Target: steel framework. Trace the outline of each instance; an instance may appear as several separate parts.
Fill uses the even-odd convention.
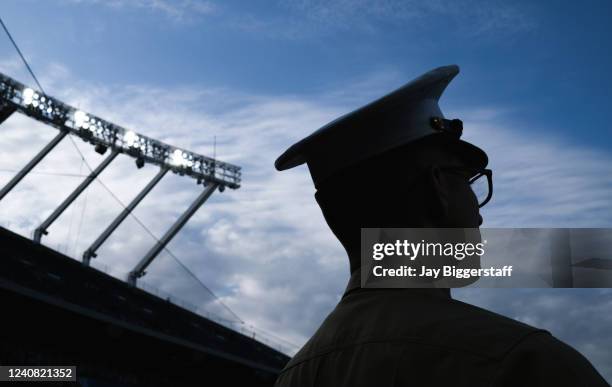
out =
[[[26,164],[0,191],[0,201],[68,134],[72,134],[93,145],[98,153],[104,154],[109,148],[111,152],[51,214],[34,232],[34,241],[40,243],[42,237],[50,226],[121,152],[136,159],[136,164],[140,169],[146,162],[160,167],[160,171],[149,183],[113,221],[83,254],[83,264],[89,265],[90,259],[96,257],[96,251],[162,178],[169,171],[196,179],[198,184],[202,184],[205,188],[183,214],[128,274],[128,284],[136,285],[136,280],[146,274],[145,270],[156,257],[211,195],[217,189],[222,192],[227,187],[235,190],[241,186],[241,168],[237,166],[173,146],[124,128],[66,104],[55,98],[30,88],[0,72],[0,125],[15,112],[19,112],[48,125],[59,129],[60,133]]]
[[[63,131],[67,131],[94,145],[99,145],[113,149],[149,163],[169,168],[173,172],[192,177],[201,181],[210,181],[233,189],[240,188],[241,172],[240,167],[173,146],[140,134],[117,125],[63,103],[57,99],[30,88],[0,72],[0,100],[3,106],[0,110],[0,119],[6,119],[13,111],[18,111],[35,119]]]

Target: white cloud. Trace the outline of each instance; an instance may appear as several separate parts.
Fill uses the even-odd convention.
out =
[[[308,97],[247,95],[233,90],[197,88],[162,89],[143,85],[122,86],[85,83],[74,80],[66,69],[56,65],[41,72],[49,93],[124,126],[196,152],[211,154],[213,138],[216,134],[218,158],[244,166],[243,188],[214,194],[169,246],[176,256],[245,321],[301,345],[336,304],[348,278],[348,265],[343,250],[326,226],[313,197],[314,192],[306,167],[278,173],[273,168],[274,159],[289,145],[330,120],[375,97],[360,87],[358,102],[350,92]],[[487,107],[447,113],[465,119],[467,136],[490,153],[495,175],[495,197],[484,213],[488,226],[611,225],[612,155],[578,146],[566,140],[526,134],[533,133],[496,123],[505,110]],[[570,316],[560,309],[574,307],[594,317],[612,315],[612,304],[598,303],[600,309],[586,309],[576,297],[548,298],[538,296],[532,303],[518,303],[503,310],[511,316],[536,323],[566,337],[601,367],[604,357],[611,354],[596,341],[597,335],[609,335],[609,325],[597,324],[582,333],[571,328]],[[120,206],[96,183],[51,228],[43,243],[65,250],[76,258],[120,211]],[[12,229],[27,236],[80,181],[76,178],[31,174],[0,205],[0,219]],[[198,194],[200,188],[189,179],[172,175],[165,178],[134,212],[159,237]],[[57,132],[18,114],[1,126],[0,145],[12,151],[0,153],[0,166],[16,171]],[[113,274],[123,277],[154,242],[131,218],[103,245],[95,264],[105,264]],[[227,318],[233,318],[221,307],[211,304],[211,296],[170,256],[162,254],[143,279],[198,306],[206,305]],[[131,159],[121,155],[100,177],[125,204],[157,173],[154,167],[136,169]],[[35,171],[85,172],[72,145],[66,140]],[[494,308],[507,293],[472,290],[464,296],[468,301]],[[76,140],[92,166],[102,159],[86,143]],[[13,175],[1,172],[0,185]]]
[[[66,3],[79,4],[103,6],[118,9],[143,9],[158,12],[177,21],[211,14],[215,12],[217,8],[213,2],[204,0],[62,0]]]
[[[461,33],[467,36],[478,36],[482,38],[492,34],[509,35],[532,30],[536,27],[536,23],[527,10],[516,5],[499,1],[479,2],[472,0],[448,1],[378,0],[278,0],[281,11],[280,15],[260,15],[241,13],[234,15],[230,24],[247,31],[254,31],[278,38],[299,38],[326,35],[339,31],[378,33],[385,27],[399,27],[405,29],[425,30],[430,27],[436,30],[442,29]]]

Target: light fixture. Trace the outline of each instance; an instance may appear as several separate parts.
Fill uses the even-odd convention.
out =
[[[142,157],[138,157],[135,162],[138,169],[142,169],[140,168],[144,167],[145,163],[144,159]]]
[[[102,155],[107,151],[107,147],[105,145],[101,144],[96,144],[95,148],[94,148],[96,152]]]
[[[89,118],[85,112],[78,110],[74,113],[74,124],[76,128],[80,128],[84,126],[84,125],[88,120]]]
[[[25,88],[22,93],[23,103],[24,105],[28,105],[32,103],[33,98],[34,94],[34,90],[30,88]]]
[[[127,147],[131,147],[136,146],[138,141],[139,141],[139,137],[135,132],[131,131],[127,131],[124,135],[123,139]]]
[[[183,156],[183,152],[179,149],[175,149],[170,158],[171,165],[172,164],[176,166],[184,166],[185,160]]]

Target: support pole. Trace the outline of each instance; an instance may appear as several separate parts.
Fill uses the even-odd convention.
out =
[[[0,201],[30,172],[51,150],[69,133],[66,131],[60,131],[56,137],[50,142],[21,170],[4,186],[0,192]]]
[[[149,251],[129,274],[128,277],[128,284],[135,287],[137,279],[145,275],[146,274],[145,270],[156,257],[165,247],[169,242],[180,230],[205,201],[209,198],[219,185],[218,183],[209,182],[207,187],[196,199],[191,205],[171,227],[166,233]]]
[[[40,243],[42,236],[48,234],[47,229],[63,212],[89,185],[115,158],[119,154],[119,150],[113,149],[112,153],[103,161],[99,164],[97,168],[88,175],[85,179],[55,210],[34,232],[34,243]]]
[[[97,256],[96,251],[123,221],[155,186],[164,176],[168,172],[168,168],[162,167],[158,173],[154,177],[120,214],[112,222],[83,254],[83,259],[82,261],[84,265],[89,266],[91,258],[95,258]]]

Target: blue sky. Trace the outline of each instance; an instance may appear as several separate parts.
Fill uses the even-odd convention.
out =
[[[464,71],[446,95],[445,102],[452,106],[482,104],[513,108],[512,119],[523,125],[536,123],[544,130],[565,135],[578,142],[605,148],[612,140],[605,113],[612,81],[606,74],[612,60],[607,45],[610,32],[606,22],[612,6],[608,1],[570,2],[490,1],[425,2],[407,1],[338,1],[218,2],[134,0],[124,1],[59,0],[55,1],[4,2],[2,13],[34,64],[41,60],[68,64],[77,78],[103,82],[173,86],[179,85],[228,87],[259,94],[316,94],[331,88],[340,89],[373,74],[392,73],[404,81],[417,73],[442,64],[459,63]],[[590,127],[588,137],[575,128]],[[380,85],[381,91],[396,84],[390,80],[388,85]]]
[[[338,300],[348,275],[346,259],[325,225],[312,196],[313,190],[305,167],[280,174],[273,169],[273,160],[289,145],[329,121],[397,87],[435,66],[457,63],[462,69],[440,101],[445,115],[464,119],[466,137],[489,152],[496,179],[496,198],[484,209],[485,225],[508,227],[610,227],[612,223],[612,130],[608,116],[612,90],[609,16],[612,6],[608,1],[568,2],[495,1],[295,0],[269,1],[125,0],[2,1],[0,13],[48,93],[125,126],[200,153],[211,154],[213,136],[217,136],[219,158],[244,166],[244,186],[240,190],[214,195],[169,248],[246,321],[302,344]],[[548,290],[488,291],[471,290],[455,293],[458,297],[551,330],[587,355],[608,378],[612,378],[612,342],[600,339],[611,334],[612,294],[607,290]],[[27,236],[78,181],[38,174],[29,177],[0,204],[2,224]],[[55,224],[45,242],[76,257],[118,212],[118,206],[100,187],[95,187]],[[136,211],[158,236],[197,194],[196,186],[172,175]],[[56,133],[22,117],[11,117],[0,132],[0,145],[14,152],[0,155],[1,168],[17,170]],[[152,241],[135,222],[128,221],[103,249],[97,262],[122,277]],[[155,172],[152,167],[136,171],[131,162],[118,159],[101,178],[127,203]],[[162,256],[145,279],[196,304],[203,302],[188,289],[196,289],[169,256]],[[85,172],[71,144],[65,143],[36,169],[43,171]],[[6,38],[0,40],[0,70],[27,84],[33,84]],[[101,159],[79,142],[91,165]],[[0,172],[0,185],[12,177],[10,171]],[[42,199],[39,186],[49,187]],[[569,308],[577,314],[569,319],[566,312]]]

